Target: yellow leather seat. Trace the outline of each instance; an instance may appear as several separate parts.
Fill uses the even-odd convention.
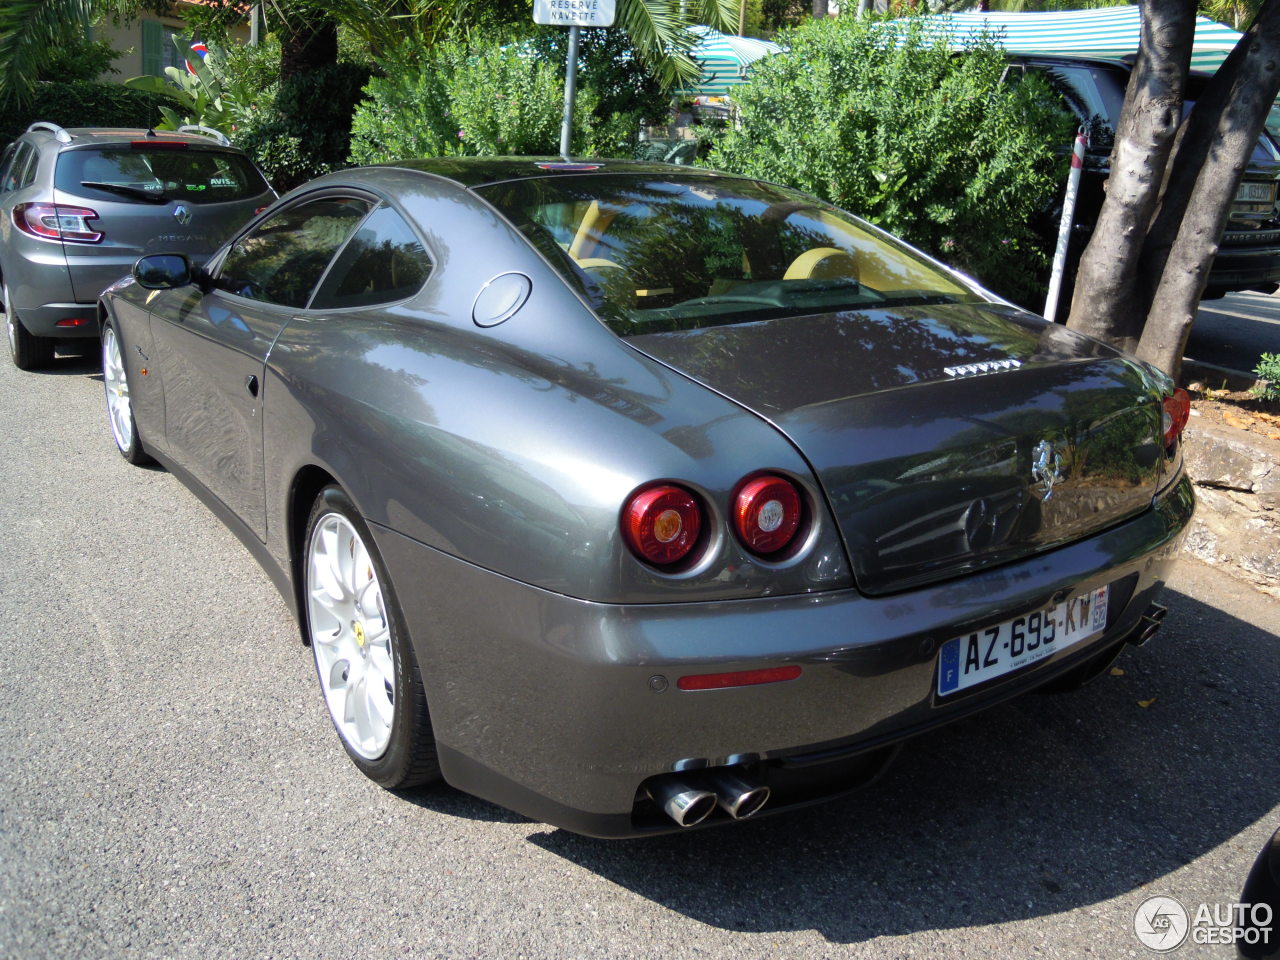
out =
[[[858,262],[854,255],[846,251],[831,247],[817,247],[806,251],[792,261],[784,274],[783,280],[816,279],[843,279],[858,280]]]

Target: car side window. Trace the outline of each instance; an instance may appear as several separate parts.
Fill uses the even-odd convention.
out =
[[[17,189],[25,188],[35,181],[38,170],[39,154],[37,148],[31,147],[28,150],[28,155],[24,166],[22,166],[21,171],[17,178]]]
[[[0,192],[8,192],[18,189],[24,185],[23,176],[34,153],[33,147],[26,143],[18,143],[8,158],[11,162],[4,168],[3,181],[0,185]]]
[[[19,146],[17,142],[13,142],[6,147],[2,155],[0,155],[0,193],[7,192],[11,189],[9,185],[11,164]]]
[[[1114,128],[1118,123],[1123,104],[1124,82],[1118,80],[1107,72],[1086,66],[1063,66],[1053,68],[1050,73],[1061,79],[1064,85],[1075,91],[1084,108],[1084,116],[1097,117],[1104,123]]]
[[[420,239],[406,221],[391,207],[383,204],[369,216],[339,255],[310,304],[312,309],[330,309],[365,306],[405,299],[418,291],[431,271],[432,262]]]
[[[360,224],[374,204],[364,199],[347,197],[326,197],[301,203],[279,212],[236,241],[222,265],[217,283],[220,288],[238,296],[291,307],[304,307],[334,256]]]
[[[1091,148],[1096,151],[1108,150],[1114,141],[1114,125],[1123,96],[1123,81],[1119,86],[1119,101],[1115,101],[1117,77],[1111,72],[1086,66],[1025,64],[1012,67],[1005,77],[1014,82],[1032,76],[1041,78],[1061,101],[1063,107],[1071,112],[1088,131]]]

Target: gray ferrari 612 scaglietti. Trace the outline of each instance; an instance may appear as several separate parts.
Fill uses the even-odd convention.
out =
[[[1179,447],[1188,399],[1163,375],[1129,357],[1000,301],[967,279],[843,211],[781,186],[686,167],[505,158],[411,161],[326,175],[274,203],[198,269],[178,255],[147,256],[100,301],[107,407],[116,445],[131,462],[153,456],[185,481],[256,554],[298,616],[332,720],[355,766],[386,788],[443,780],[537,819],[596,836],[636,836],[784,810],[866,784],[903,739],[1035,688],[1075,686],[1104,670],[1125,643],[1146,641],[1164,612],[1155,602],[1194,506]]]

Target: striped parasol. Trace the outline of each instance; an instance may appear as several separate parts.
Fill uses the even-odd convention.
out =
[[[1141,32],[1141,13],[1136,5],[1085,10],[1011,13],[988,12],[959,13],[919,18],[933,38],[963,49],[968,40],[987,33],[995,37],[1007,52],[1022,54],[1046,54],[1119,59],[1136,54]],[[1198,15],[1196,23],[1191,69],[1214,72],[1242,36],[1235,29]]]
[[[679,92],[688,95],[718,96],[727,94],[730,88],[745,81],[750,67],[755,61],[782,50],[777,44],[753,38],[724,34],[706,26],[697,25],[687,28],[699,38],[689,53],[702,67],[702,76],[696,84]]]

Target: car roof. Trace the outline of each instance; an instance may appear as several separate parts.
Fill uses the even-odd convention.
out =
[[[1130,59],[1118,59],[1062,54],[1010,52],[1006,54],[1007,59],[1014,61],[1034,63],[1057,63],[1077,65],[1087,65],[1113,69],[1125,72],[1132,72],[1133,64]]]
[[[666,176],[730,176],[705,168],[682,165],[618,159],[585,159],[566,162],[560,157],[444,157],[401,160],[375,165],[432,174],[470,188],[514,180],[560,176],[586,176],[616,174],[660,174]]]
[[[142,140],[171,141],[181,141],[194,145],[207,146],[222,150],[242,152],[239,148],[221,143],[212,137],[204,134],[172,131],[158,131],[146,128],[128,127],[79,127],[63,128],[54,124],[39,122],[25,131],[25,136],[53,141],[65,149],[83,146],[126,143]],[[60,134],[65,134],[68,139],[64,139]]]

